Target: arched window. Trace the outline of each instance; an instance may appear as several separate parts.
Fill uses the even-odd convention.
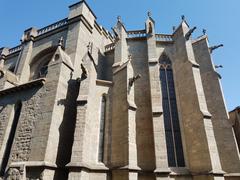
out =
[[[39,67],[38,69],[38,73],[37,78],[41,78],[46,77],[46,76],[48,72],[48,67],[49,61],[46,62]]]
[[[6,168],[8,164],[9,159],[11,150],[12,149],[12,145],[14,140],[15,133],[17,128],[17,125],[19,120],[22,107],[22,103],[20,102],[19,102],[15,104],[14,110],[14,114],[11,128],[10,132],[6,145],[3,158],[1,166],[0,175],[1,176],[3,176],[5,173]]]
[[[10,70],[13,74],[15,69],[15,64],[12,65],[8,68],[9,72]]]
[[[100,110],[100,124],[99,139],[98,156],[98,161],[100,162],[104,162],[104,141],[105,135],[104,137],[105,128],[106,112],[106,97],[104,94],[101,99]]]
[[[170,59],[165,55],[163,55],[160,59],[159,64],[160,62],[160,77],[162,93],[162,99],[163,109],[164,121],[166,140],[167,145],[168,161],[169,167],[184,167],[185,165],[183,151],[181,136],[179,121],[177,106],[176,99],[174,83],[173,74],[171,63]]]
[[[49,57],[44,57],[46,58],[42,60],[35,65],[31,69],[32,72],[30,80],[31,79],[35,79],[42,78],[46,77],[46,76],[48,73],[48,65],[51,59],[51,56],[47,56]]]
[[[56,47],[50,47],[52,48],[48,48],[42,51],[37,55],[33,58],[30,64],[30,80],[46,77],[46,76],[48,72],[48,65],[50,62],[56,50]]]

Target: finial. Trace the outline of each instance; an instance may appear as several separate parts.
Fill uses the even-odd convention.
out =
[[[147,11],[149,12],[147,13],[148,17],[151,17],[152,15],[151,11]]]
[[[189,39],[192,34],[197,28],[198,27],[193,27],[193,28],[189,30],[185,36],[185,37],[188,41]]]
[[[172,27],[173,31],[173,33],[176,29],[176,27],[175,26]]]
[[[58,42],[58,46],[59,46],[63,48],[63,40],[64,42],[63,37],[61,37]]]
[[[206,36],[206,31],[208,30],[204,29],[202,31],[204,36],[205,34]]]
[[[121,16],[120,15],[118,16],[117,17],[118,22],[121,22]]]
[[[129,54],[128,56],[128,60],[131,61],[132,59],[132,55]]]
[[[182,15],[181,18],[184,22],[185,19],[185,15]]]

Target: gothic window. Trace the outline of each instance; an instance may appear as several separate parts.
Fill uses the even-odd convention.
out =
[[[15,64],[12,65],[8,68],[9,72],[10,70],[13,74],[15,69]]]
[[[48,64],[49,62],[48,61],[46,62],[42,65],[39,67],[38,72],[38,77],[36,78],[41,78],[46,77],[46,76],[48,72]]]
[[[9,136],[7,141],[5,150],[1,166],[0,175],[1,176],[3,176],[5,172],[6,168],[8,164],[9,159],[12,146],[14,139],[15,134],[17,127],[17,126],[20,116],[22,105],[22,104],[23,103],[19,102],[15,104],[14,110],[14,114],[11,128]]]
[[[98,160],[99,162],[103,162],[104,160],[104,134],[105,128],[106,112],[106,97],[104,94],[101,99],[100,112],[100,126],[99,139],[98,156]]]
[[[47,76],[48,72],[49,64],[51,60],[53,57],[54,53],[56,50],[56,48],[54,47],[52,47],[42,51],[31,60],[30,67],[30,80],[41,78],[43,78]]]
[[[181,136],[179,121],[177,106],[176,99],[174,83],[173,74],[171,63],[171,62],[168,57],[164,55],[161,59],[159,63],[160,63],[160,77],[162,93],[162,99],[163,109],[164,121],[166,140],[167,145],[168,161],[169,167],[184,167],[185,165],[183,151]]]

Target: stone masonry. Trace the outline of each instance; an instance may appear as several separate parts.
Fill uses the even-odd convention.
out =
[[[205,33],[196,39],[191,36],[195,29],[190,27],[184,18],[172,34],[156,34],[155,23],[149,12],[144,29],[128,31],[119,17],[112,33],[108,31],[97,23],[96,16],[84,0],[83,0],[69,7],[69,14],[67,18],[40,29],[30,28],[24,31],[20,45],[12,48],[0,47],[0,178],[10,180],[207,180],[240,180],[240,157],[239,153],[240,143],[240,125],[239,107],[230,113],[230,119],[226,109],[220,79],[210,54],[217,46],[209,47],[208,37]]]

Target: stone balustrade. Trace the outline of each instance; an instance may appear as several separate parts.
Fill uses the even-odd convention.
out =
[[[136,30],[132,31],[129,31],[127,32],[128,38],[138,38],[147,37],[147,35],[146,30]],[[172,36],[173,35],[163,34],[155,34],[156,38],[156,41],[168,42],[172,42],[173,41]]]
[[[19,45],[10,49],[9,50],[9,54],[12,54],[17,52],[21,50],[22,49],[22,45]]]
[[[161,34],[155,34],[156,40],[157,41],[168,42],[172,42],[173,41],[172,36],[173,35]]]
[[[146,37],[146,31],[144,30],[136,30],[132,31],[128,31],[127,34],[128,38],[137,38]]]
[[[52,24],[40,29],[37,31],[38,35],[38,36],[46,33],[50,31],[54,30],[67,24],[68,20],[67,22],[68,19],[66,18],[64,19]]]
[[[107,52],[113,50],[115,47],[115,43],[111,43],[111,44],[105,46],[105,52]]]

